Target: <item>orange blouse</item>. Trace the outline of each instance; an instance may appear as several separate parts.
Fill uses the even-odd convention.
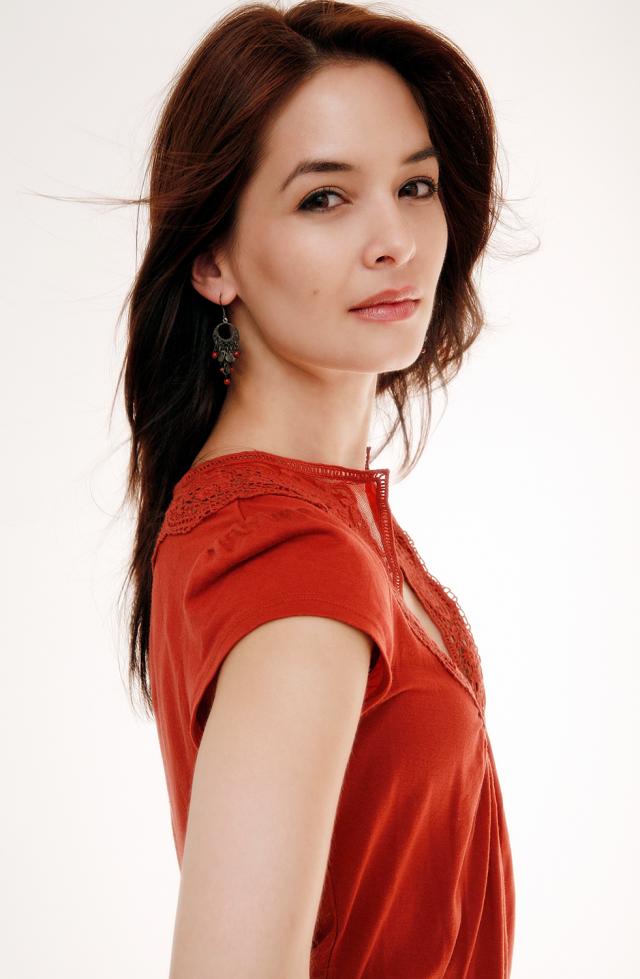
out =
[[[428,572],[411,539],[392,516],[388,499],[389,469],[369,469],[369,446],[365,470],[295,460],[254,449],[216,457],[188,470],[176,485],[154,549],[149,658],[151,693],[168,790],[172,828],[178,861],[181,866],[194,765],[204,726],[203,705],[207,688],[215,691],[219,668],[234,644],[263,622],[291,615],[319,615],[339,619],[367,633],[375,644],[358,728],[342,785],[311,951],[310,979],[509,979],[513,949],[515,901],[511,851],[496,768],[485,723],[485,694],[479,656],[467,621],[452,592]],[[449,655],[445,656],[402,599],[403,574],[440,632]]]

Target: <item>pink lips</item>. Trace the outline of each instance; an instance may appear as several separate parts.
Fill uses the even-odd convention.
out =
[[[352,309],[351,312],[360,318],[369,320],[384,321],[404,320],[412,316],[419,304],[419,300],[404,300],[406,301],[392,303],[388,302],[362,308]]]
[[[415,287],[410,285],[398,290],[388,289],[368,297],[351,308],[351,310],[374,307],[384,303],[398,303],[407,300],[419,300],[420,297]]]

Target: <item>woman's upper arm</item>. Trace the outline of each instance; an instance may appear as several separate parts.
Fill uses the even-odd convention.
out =
[[[351,625],[327,617],[298,615],[266,622],[242,638],[226,656],[198,752],[193,779],[174,936],[170,979],[308,979],[311,944],[324,880],[339,795],[361,713],[372,649],[372,638]]]

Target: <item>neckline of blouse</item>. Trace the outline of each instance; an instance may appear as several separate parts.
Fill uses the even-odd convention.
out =
[[[389,468],[370,468],[369,463],[371,446],[367,445],[366,450],[365,469],[347,467],[337,464],[330,464],[297,459],[268,452],[264,450],[245,450],[232,453],[220,454],[191,467],[181,478],[176,485],[180,485],[188,482],[199,474],[226,462],[232,462],[253,459],[276,463],[299,471],[310,472],[332,478],[342,478],[347,479],[355,477],[360,480],[382,478],[383,482],[388,482],[390,472]]]

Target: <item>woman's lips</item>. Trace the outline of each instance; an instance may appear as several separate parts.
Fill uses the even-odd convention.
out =
[[[349,310],[353,314],[368,320],[386,321],[401,320],[409,318],[415,311],[419,304],[420,300],[404,300],[404,301],[392,303],[385,302],[372,306]]]

